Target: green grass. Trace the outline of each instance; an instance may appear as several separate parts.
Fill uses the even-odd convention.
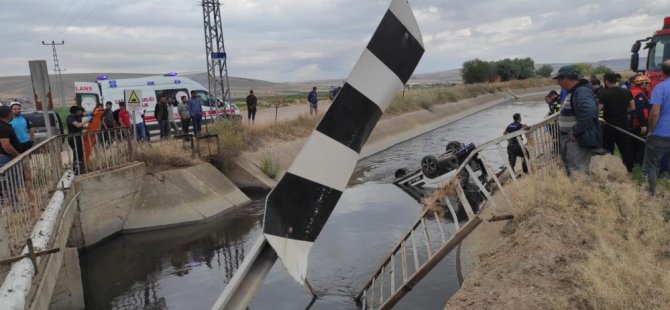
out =
[[[265,109],[274,108],[276,103],[279,102],[279,106],[282,107],[302,104],[307,105],[307,100],[308,92],[300,93],[286,95],[257,97],[257,109]],[[237,104],[240,110],[246,111],[246,98],[235,98],[230,101]],[[323,102],[330,101],[329,96],[329,92],[317,92],[317,95],[319,102]]]
[[[272,155],[269,153],[265,153],[262,158],[260,162],[260,167],[261,171],[269,177],[273,179],[274,179],[278,176],[280,167],[278,162],[277,161],[273,159]]]
[[[641,166],[635,166],[633,167],[632,178],[637,184],[641,185],[645,185],[647,182],[646,174]],[[657,179],[657,183],[656,188],[658,192],[665,192],[670,193],[670,179]]]

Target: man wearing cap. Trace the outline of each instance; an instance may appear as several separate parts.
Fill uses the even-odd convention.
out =
[[[644,165],[649,186],[648,190],[651,195],[655,194],[657,174],[660,161],[664,153],[670,152],[670,78],[670,60],[667,60],[662,63],[661,69],[665,80],[657,85],[654,89],[652,93],[650,102],[652,106],[649,118],[648,136],[646,142]]]
[[[598,108],[595,96],[588,81],[580,78],[580,74],[574,65],[568,65],[560,68],[555,78],[562,89],[567,91],[567,95],[561,109],[558,121],[559,125],[561,154],[568,176],[577,171],[590,174],[590,163],[593,149],[602,147],[602,136],[598,122]]]
[[[21,148],[21,145],[17,137],[13,128],[10,124],[12,117],[11,108],[7,106],[0,106],[0,167],[3,166],[9,162],[15,157],[19,156],[19,152]]]
[[[22,147],[17,151],[23,152],[29,150],[33,146],[35,138],[35,130],[31,122],[27,119],[21,115],[21,104],[18,102],[14,102],[10,104],[13,117],[10,123],[13,128]]]

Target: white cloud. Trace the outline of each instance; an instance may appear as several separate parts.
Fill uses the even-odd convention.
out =
[[[537,63],[583,61],[629,57],[628,49],[634,40],[648,36],[661,27],[663,15],[670,11],[670,0],[654,0],[635,2],[621,0],[584,2],[580,0],[545,2],[530,0],[410,0],[425,40],[426,51],[417,71],[428,72],[459,67],[463,61],[476,57],[489,60],[511,57],[533,57]],[[0,15],[0,40],[5,46],[0,52],[0,75],[28,74],[27,61],[33,59],[47,59],[51,68],[51,49],[41,45],[41,41],[66,40],[66,45],[58,48],[61,64],[71,72],[134,72],[205,71],[202,13],[199,1],[167,0],[117,0],[113,1],[47,0],[5,0]],[[237,0],[224,2],[221,7],[226,48],[229,55],[229,71],[230,75],[279,81],[319,78],[345,78],[385,12],[390,0],[323,0],[319,1],[295,0]]]

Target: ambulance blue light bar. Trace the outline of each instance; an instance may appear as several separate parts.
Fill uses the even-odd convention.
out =
[[[101,81],[108,80],[108,76],[106,75],[101,75],[96,78],[97,81]]]
[[[165,74],[165,76],[172,77],[179,75],[178,74],[178,73],[173,71],[171,72],[167,72],[169,73]]]

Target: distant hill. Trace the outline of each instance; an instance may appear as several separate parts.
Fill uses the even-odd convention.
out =
[[[230,77],[231,97],[238,98],[246,96],[251,88],[258,96],[280,95],[309,92],[314,85],[321,90],[327,90],[331,86],[341,85],[344,79],[338,79],[292,82],[285,82],[281,83],[262,80],[237,77]],[[32,98],[32,86],[29,76],[9,76],[0,78],[0,99],[5,98]],[[438,83],[442,84],[461,83],[460,68],[413,75],[409,83],[423,84]],[[93,81],[102,73],[85,73],[81,74],[63,74],[65,97],[70,104],[74,101],[74,81]],[[595,66],[602,64],[616,71],[624,71],[629,69],[629,59],[611,59],[591,63]],[[143,74],[116,73],[108,73],[109,79],[135,78],[156,75],[151,73]],[[194,80],[207,88],[207,74],[203,73],[189,73],[181,75]],[[50,79],[52,91],[57,94],[58,86],[56,77],[51,74]],[[567,63],[552,63],[551,66],[556,70]],[[644,64],[647,58],[640,58],[640,64]]]

